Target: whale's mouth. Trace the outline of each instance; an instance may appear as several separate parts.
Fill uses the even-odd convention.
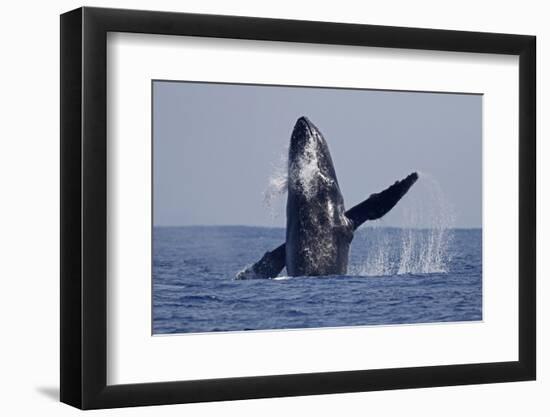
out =
[[[289,150],[290,152],[290,156],[298,156],[303,153],[311,140],[315,140],[316,133],[319,130],[311,123],[307,117],[303,116],[297,120],[292,133]]]

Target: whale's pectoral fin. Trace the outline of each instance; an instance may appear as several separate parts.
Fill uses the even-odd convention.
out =
[[[363,223],[368,220],[374,220],[382,217],[393,208],[402,197],[407,193],[410,188],[418,179],[418,174],[415,172],[405,178],[396,182],[392,185],[379,193],[373,194],[366,200],[350,209],[344,214],[353,222],[354,230],[358,228]]]
[[[264,279],[276,277],[282,270],[285,266],[285,260],[286,256],[284,243],[272,251],[266,252],[262,258],[257,262],[243,270],[236,275],[235,279]]]

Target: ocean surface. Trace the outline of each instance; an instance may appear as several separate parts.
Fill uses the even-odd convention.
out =
[[[376,227],[365,227],[357,230],[351,247],[348,275],[320,277],[286,277],[284,269],[279,278],[267,280],[234,280],[235,275],[246,266],[255,262],[267,251],[275,248],[284,241],[285,230],[281,228],[230,226],[194,226],[190,227],[154,227],[153,236],[153,334],[161,334],[303,328],[466,321],[482,320],[482,229],[407,229]]]

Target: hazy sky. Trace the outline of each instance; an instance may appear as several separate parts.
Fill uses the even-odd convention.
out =
[[[402,225],[404,213],[425,210],[425,204],[432,206],[442,203],[432,193],[440,187],[445,205],[453,209],[456,227],[481,227],[482,133],[482,95],[477,95],[267,86],[155,81],[153,86],[154,206],[154,225],[210,225],[214,224],[284,226],[286,194],[273,201],[271,211],[264,202],[264,195],[274,171],[284,167],[284,158],[294,124],[299,116],[305,115],[320,129],[328,143],[347,209],[414,171],[420,171],[420,179],[397,207],[383,219],[384,225]],[[423,214],[426,219],[434,214]]]

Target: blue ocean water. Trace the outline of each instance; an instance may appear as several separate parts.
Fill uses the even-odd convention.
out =
[[[246,266],[256,261],[267,251],[273,249],[284,241],[285,229],[233,226],[193,226],[189,227],[155,227],[153,233],[153,334],[331,327],[367,325],[468,321],[482,320],[482,229],[406,229],[375,227],[365,227],[356,231],[351,249],[348,276],[288,277],[283,276],[270,280],[234,280],[235,275]]]

